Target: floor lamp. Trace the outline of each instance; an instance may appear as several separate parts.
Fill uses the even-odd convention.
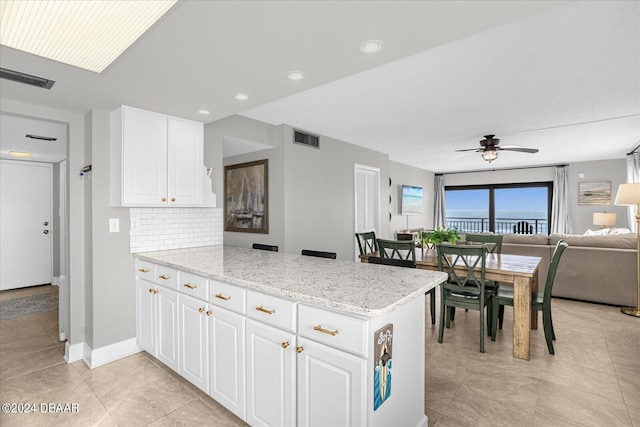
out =
[[[632,206],[636,206],[636,227],[637,241],[636,245],[637,255],[636,265],[637,269],[637,287],[638,297],[636,307],[625,307],[621,309],[622,313],[633,316],[640,317],[640,183],[631,183],[627,184],[620,184],[618,190],[615,200],[615,205]]]

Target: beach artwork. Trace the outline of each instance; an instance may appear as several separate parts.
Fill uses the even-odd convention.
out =
[[[607,205],[611,204],[611,182],[605,181],[601,182],[579,182],[579,205]]]
[[[225,231],[259,233],[268,234],[268,159],[233,165],[225,166],[225,204],[224,208],[225,216]]]
[[[375,358],[374,373],[374,411],[378,409],[391,395],[392,376],[392,368],[393,363],[392,359],[393,347],[393,324],[388,324],[383,327],[374,333]]]

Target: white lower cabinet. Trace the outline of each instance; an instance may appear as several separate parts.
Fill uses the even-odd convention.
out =
[[[246,357],[247,361],[246,384],[247,401],[246,422],[253,426],[288,426],[295,425],[296,398],[295,392],[296,388],[296,337],[294,333],[288,332],[248,319],[246,323]]]
[[[198,299],[185,295],[181,294],[178,296],[179,306],[179,316],[178,323],[180,327],[179,339],[180,345],[180,365],[179,374],[206,393],[209,393],[209,345],[208,318],[212,313],[209,309],[208,304]]]
[[[297,357],[297,426],[366,426],[366,359],[333,348],[298,336],[298,348],[301,349]]]
[[[138,345],[143,349],[161,361],[173,370],[178,371],[179,354],[178,349],[178,304],[178,296],[177,292],[161,286],[156,285],[141,279],[136,279],[136,293],[137,315],[136,324]]]
[[[217,307],[213,307],[213,314],[209,318],[210,346],[210,358],[209,365],[210,373],[209,392],[210,396],[244,421],[246,415],[245,384],[245,316]]]

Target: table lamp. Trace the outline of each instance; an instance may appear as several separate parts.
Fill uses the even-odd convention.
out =
[[[616,213],[596,212],[593,215],[593,224],[599,225],[601,229],[607,228],[612,226],[616,224],[617,217]]]
[[[640,183],[629,183],[627,184],[620,184],[618,190],[614,203],[615,205],[630,206],[636,206],[636,227],[637,241],[636,245],[637,255],[636,265],[637,269],[637,287],[638,297],[635,308],[631,307],[625,307],[621,309],[622,313],[633,316],[640,317]]]

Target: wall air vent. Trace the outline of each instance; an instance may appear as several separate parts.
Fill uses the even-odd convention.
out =
[[[0,78],[2,78],[20,83],[26,84],[43,88],[50,89],[54,85],[55,81],[32,75],[27,74],[13,70],[8,69],[4,68],[0,68]]]
[[[28,134],[24,136],[31,139],[33,139],[47,141],[55,141],[58,139],[55,137],[40,136],[38,135]]]
[[[294,143],[296,143],[316,148],[319,148],[319,137],[317,136],[294,130]]]

